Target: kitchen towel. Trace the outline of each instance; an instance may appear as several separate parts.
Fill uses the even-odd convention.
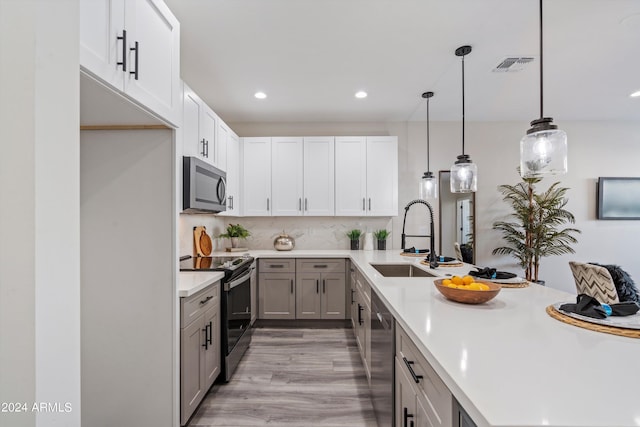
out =
[[[479,278],[490,279],[508,279],[517,277],[517,275],[512,273],[506,272],[498,271],[494,268],[484,267],[486,268],[480,268],[476,267],[476,271],[469,271],[468,275]]]
[[[594,298],[586,294],[579,294],[577,297],[577,301],[575,304],[571,303],[564,304],[560,306],[561,311],[575,313],[580,315],[598,319],[605,319],[608,315],[615,316],[627,316],[635,314],[640,310],[640,306],[634,302],[626,302],[611,304],[602,304]]]

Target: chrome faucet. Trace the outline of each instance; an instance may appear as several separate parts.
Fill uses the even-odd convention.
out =
[[[433,210],[430,204],[424,200],[417,199],[408,203],[405,208],[401,241],[402,250],[405,250],[406,237],[429,237],[430,241],[430,250],[428,256],[429,264],[430,268],[434,269],[438,267],[439,265],[435,251],[435,241],[434,237],[435,231]],[[410,207],[415,204],[424,204],[428,208],[430,216],[430,235],[406,235],[405,232],[406,217]]]

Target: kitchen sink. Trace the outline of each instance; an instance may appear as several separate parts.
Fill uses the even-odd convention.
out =
[[[411,264],[404,263],[402,264],[369,264],[374,268],[384,277],[439,277],[438,275],[431,273]]]

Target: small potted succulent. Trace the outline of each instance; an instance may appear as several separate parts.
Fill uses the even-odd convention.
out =
[[[362,234],[362,231],[358,229],[353,229],[346,233],[347,236],[350,240],[351,247],[350,245],[351,250],[359,250],[360,238]]]
[[[226,238],[230,238],[231,242],[232,248],[238,247],[238,242],[240,238],[245,239],[252,234],[240,224],[229,224],[226,229],[226,233],[219,234],[219,237]]]
[[[381,229],[374,232],[374,235],[377,240],[377,249],[380,250],[386,250],[386,240],[390,234],[391,232],[385,229]]]

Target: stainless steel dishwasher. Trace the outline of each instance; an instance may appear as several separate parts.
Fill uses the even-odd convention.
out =
[[[394,421],[394,378],[393,374],[394,358],[394,321],[392,315],[372,289],[371,299],[371,398],[378,426],[383,427],[392,426]]]

